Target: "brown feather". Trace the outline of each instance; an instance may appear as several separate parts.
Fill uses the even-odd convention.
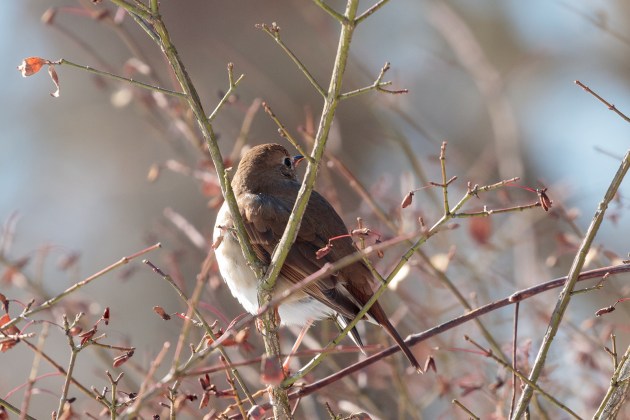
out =
[[[285,159],[290,157],[285,148],[275,143],[255,147],[246,154],[239,165],[232,184],[246,229],[258,257],[267,264],[286,227],[301,185],[297,180],[293,166],[287,165]],[[280,272],[280,278],[294,284],[299,282],[328,263],[334,262],[357,251],[351,238],[335,239],[331,252],[320,259],[316,259],[316,251],[328,244],[328,239],[349,233],[344,222],[327,200],[314,190],[310,198],[296,239]],[[333,309],[345,318],[352,319],[373,294],[373,275],[362,260],[341,269],[338,273],[319,280],[305,287],[304,292]],[[367,313],[389,333],[416,369],[420,371],[420,365],[389,320],[377,301]]]

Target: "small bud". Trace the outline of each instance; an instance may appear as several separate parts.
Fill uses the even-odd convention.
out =
[[[113,367],[118,367],[122,365],[130,359],[134,354],[134,350],[131,350],[113,359]]]
[[[200,401],[199,408],[200,409],[202,409],[208,406],[209,402],[209,395],[208,393],[204,393]]]
[[[595,315],[599,317],[600,316],[614,311],[615,309],[614,305],[612,306],[610,306],[602,308],[597,311],[596,311]]]
[[[320,259],[324,257],[329,254],[332,250],[333,245],[330,243],[329,242],[326,246],[316,251],[316,259]]]
[[[545,189],[538,189],[537,191],[539,198],[540,203],[542,208],[546,211],[547,211],[551,208],[553,203],[546,194],[547,188],[543,188]]]
[[[167,321],[171,319],[171,316],[165,312],[165,310],[160,306],[154,306],[153,308],[154,312],[160,316],[163,320]]]
[[[81,338],[80,346],[81,345],[82,346],[87,343],[87,342],[93,338],[97,331],[97,327],[95,325],[93,328],[87,331],[80,334],[79,333],[79,338]]]
[[[401,208],[405,208],[412,204],[413,196],[414,194],[411,190],[404,198],[401,204]]]
[[[107,325],[109,324],[110,316],[110,308],[108,307],[106,307],[104,312],[102,318],[106,326]]]

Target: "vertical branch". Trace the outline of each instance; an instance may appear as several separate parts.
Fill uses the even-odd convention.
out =
[[[340,98],[343,77],[346,68],[350,45],[356,24],[355,19],[359,0],[348,0],[344,15],[345,19],[341,23],[341,32],[336,56],[328,89],[325,93],[324,104],[315,139],[315,143],[308,164],[304,178],[286,228],[281,239],[272,256],[271,263],[263,280],[258,286],[258,300],[260,308],[272,300],[275,283],[292,245],[296,239],[299,227],[315,183],[320,163],[324,153],[328,136]],[[278,320],[273,311],[267,311],[261,315],[262,330],[266,351],[269,356],[280,357],[280,349],[277,334]],[[289,402],[285,387],[279,385],[272,387],[271,393],[275,418],[292,418]]]
[[[630,347],[628,347],[616,369],[611,379],[610,385],[598,409],[593,417],[594,420],[615,419],[621,408],[628,397],[630,388]]]
[[[535,384],[541,373],[545,363],[547,355],[569,303],[571,299],[571,295],[585,261],[587,254],[604,218],[605,212],[609,204],[613,199],[623,179],[630,168],[630,150],[624,157],[621,164],[595,214],[584,239],[575,257],[567,277],[569,277],[559,296],[544,338],[528,379]],[[528,384],[523,391],[512,419],[518,419],[523,416],[532,397],[534,388]]]

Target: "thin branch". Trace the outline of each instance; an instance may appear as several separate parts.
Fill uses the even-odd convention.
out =
[[[536,383],[543,369],[550,348],[571,299],[571,293],[574,289],[588,252],[603,220],[609,203],[613,200],[617,191],[630,167],[630,151],[628,151],[595,213],[593,219],[574,259],[568,275],[568,279],[559,296],[546,332],[530,374],[529,379],[532,383]],[[525,412],[533,394],[533,386],[527,385],[523,391],[512,419],[520,419]]]
[[[57,418],[61,418],[63,414],[64,408],[66,404],[71,379],[76,362],[77,355],[83,347],[82,345],[76,346],[72,336],[70,333],[70,326],[67,318],[65,314],[63,315],[64,327],[69,344],[71,352],[70,359],[68,365],[66,376],[63,386],[56,415]]]
[[[233,64],[228,62],[227,69],[228,71],[229,87],[227,91],[223,96],[215,108],[208,117],[208,121],[211,122],[213,121],[219,111],[229,99],[238,85],[242,80],[244,78],[244,74],[242,74],[235,80],[233,80]]]
[[[517,354],[518,323],[519,312],[520,302],[516,302],[514,310],[513,330],[512,345],[512,373],[513,371],[512,380],[512,393],[510,406],[508,419],[512,416],[516,400],[517,386],[516,381],[517,377],[516,376],[517,364],[516,360]]]
[[[280,135],[288,140],[293,146],[302,156],[310,162],[314,160],[304,151],[297,141],[289,132],[286,128],[278,118],[267,103],[263,101],[262,105],[265,111],[269,116],[276,124],[279,128],[278,131]]]
[[[507,297],[480,307],[458,317],[431,328],[423,332],[411,335],[404,341],[411,347],[486,314],[561,286],[566,283],[568,277],[562,277],[518,291]],[[346,367],[327,377],[304,386],[289,395],[291,399],[307,396],[347,376],[360,371],[373,364],[400,351],[399,347],[394,345],[361,361]],[[586,271],[580,274],[579,281],[584,281],[596,278],[603,278],[608,273],[607,280],[613,275],[630,272],[630,264],[621,264],[623,265],[612,266]]]
[[[622,112],[616,108],[616,106],[610,103],[602,97],[580,81],[576,80],[573,82],[579,86],[588,93],[592,95],[601,102],[606,105],[608,109],[614,112],[627,122],[630,122],[630,118]]]
[[[459,401],[457,399],[453,399],[452,402],[454,404],[468,414],[470,420],[479,420],[480,418],[476,415]]]
[[[308,163],[304,178],[285,230],[271,257],[271,263],[262,283],[258,286],[258,300],[260,307],[272,300],[272,292],[281,269],[296,238],[300,224],[316,180],[320,162],[323,156],[329,133],[339,101],[343,78],[346,68],[350,45],[355,27],[352,23],[343,23],[336,56],[328,90],[326,95],[311,157],[314,161]],[[262,315],[263,332],[271,332],[276,324],[272,311]],[[358,0],[348,0],[345,13],[348,22],[353,22],[358,8]],[[267,352],[279,350],[279,348],[275,349],[265,340]],[[287,387],[288,383],[284,381],[280,387],[273,387],[274,392],[279,388]],[[285,410],[285,415],[290,418],[290,410]],[[289,406],[287,400],[283,407]],[[276,409],[274,405],[274,414]]]
[[[448,186],[451,181],[447,181],[446,174],[446,159],[445,154],[447,143],[446,141],[443,141],[440,150],[440,155],[439,157],[441,170],[442,180],[443,184],[441,186],[443,191],[443,195],[444,215],[450,215],[450,211],[448,199]]]
[[[593,417],[593,420],[614,420],[628,397],[628,393],[630,389],[630,347],[628,347],[617,366],[612,376],[609,387],[596,412]]]
[[[6,329],[16,324],[21,319],[26,319],[35,314],[51,307],[59,301],[98,278],[143,255],[156,249],[161,247],[161,243],[157,243],[129,256],[123,258],[117,262],[90,276],[84,280],[76,283],[58,295],[46,301],[40,305],[32,309],[28,309],[15,318],[3,325],[3,329]]]
[[[564,404],[538,386],[538,385],[530,381],[527,377],[517,370],[512,368],[510,365],[494,355],[491,351],[484,348],[469,337],[465,335],[465,339],[482,351],[485,356],[490,358],[497,362],[505,369],[509,370],[525,383],[533,388],[549,401],[575,418],[579,420],[582,418]]]
[[[96,69],[90,66],[82,65],[78,64],[62,58],[62,59],[50,63],[57,65],[66,65],[81,69],[88,72],[112,79],[129,83],[135,86],[172,96],[182,98],[186,98],[186,94],[181,92],[174,91],[145,83],[129,78],[124,77],[105,71]]]
[[[380,1],[371,7],[354,20],[356,26],[362,22],[382,7],[390,0],[380,0]]]
[[[340,94],[339,99],[347,99],[351,97],[357,96],[361,94],[375,90],[381,92],[391,94],[401,94],[408,93],[408,89],[392,90],[384,89],[384,87],[392,84],[392,81],[383,82],[382,80],[385,74],[390,68],[390,63],[386,62],[384,66],[381,69],[379,74],[377,78],[371,85],[361,88],[345,93]]]
[[[24,396],[21,407],[22,415],[20,416],[20,420],[25,418],[28,411],[32,394],[33,388],[37,379],[37,375],[41,358],[42,358],[41,353],[48,335],[49,324],[45,323],[42,326],[36,347],[38,351],[35,354],[32,364]]]
[[[171,285],[178,295],[184,302],[202,324],[205,332],[213,341],[217,341],[217,336],[195,305],[192,305],[193,301],[189,300],[179,286],[175,282],[170,275],[167,274],[148,260],[142,261],[153,269],[152,270],[162,277],[167,283]],[[256,405],[252,396],[238,371],[233,368],[232,372],[239,382],[243,391],[252,405]],[[187,369],[191,365],[190,360],[180,368],[173,370],[168,376],[177,377],[177,371]],[[221,355],[229,365],[231,363],[230,359],[225,350],[221,345],[218,349]],[[168,382],[166,379],[162,382]]]
[[[315,4],[317,5],[335,19],[341,23],[344,23],[346,18],[341,14],[340,14],[333,9],[333,8],[328,5],[322,0],[314,0]]]
[[[319,84],[311,74],[306,67],[288,47],[281,39],[279,35],[280,29],[274,21],[271,26],[264,24],[257,24],[256,27],[263,30],[266,33],[280,46],[296,65],[322,97],[326,98],[328,94]],[[343,24],[345,28],[347,25]]]
[[[7,401],[1,398],[0,399],[0,407],[4,407],[6,410],[23,417],[28,420],[37,420],[34,418],[27,414],[22,412],[16,407],[11,404]]]

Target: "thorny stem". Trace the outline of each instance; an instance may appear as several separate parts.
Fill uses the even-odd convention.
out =
[[[623,179],[630,168],[630,150],[624,157],[618,170],[597,209],[590,225],[571,266],[567,281],[559,295],[546,332],[528,379],[535,384],[541,373],[545,363],[548,352],[572,297],[571,293],[574,289],[588,252],[603,220],[608,205],[613,199]],[[527,385],[523,391],[512,419],[518,419],[523,416],[533,395],[533,386]]]

